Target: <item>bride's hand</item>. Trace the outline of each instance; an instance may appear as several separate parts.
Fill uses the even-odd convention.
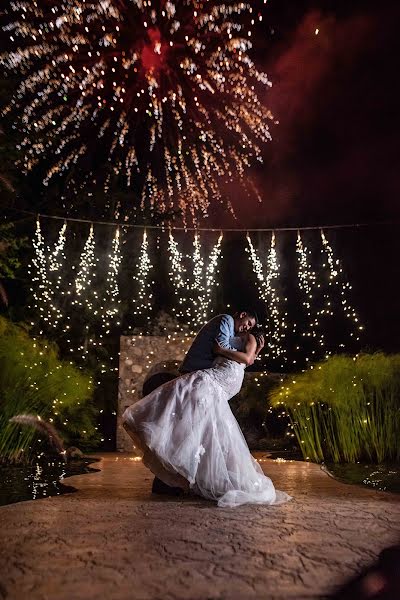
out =
[[[255,353],[255,349],[246,352],[229,349],[222,347],[219,343],[215,338],[213,346],[213,353],[222,356],[230,360],[250,366],[254,363]],[[257,345],[253,338],[254,347]]]
[[[265,343],[263,334],[258,338],[257,343],[257,351],[260,352],[263,348]]]

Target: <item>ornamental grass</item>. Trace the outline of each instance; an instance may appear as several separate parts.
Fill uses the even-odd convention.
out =
[[[91,403],[93,384],[90,376],[68,362],[59,360],[56,347],[45,340],[32,339],[23,327],[0,318],[0,460],[7,461],[29,460],[37,451],[37,443],[40,437],[36,429],[9,422],[14,415],[26,414],[38,416],[54,425],[59,432],[66,445],[75,444],[86,450],[96,446],[99,437],[95,425],[95,410]]]
[[[336,355],[314,365],[305,372],[288,378],[283,385],[272,390],[269,395],[270,403],[275,406],[284,405],[289,414],[292,426],[302,451],[304,458],[317,462],[330,461],[337,462],[346,462],[369,461],[379,463],[386,461],[398,461],[400,457],[400,354],[388,355],[380,352],[372,354],[361,354],[354,357],[345,355]]]

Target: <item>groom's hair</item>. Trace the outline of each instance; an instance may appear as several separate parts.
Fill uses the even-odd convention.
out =
[[[255,320],[255,326],[259,325],[259,321],[257,313],[254,309],[249,309],[243,308],[235,312],[234,316],[237,317],[242,313],[246,313],[250,318],[254,318]]]

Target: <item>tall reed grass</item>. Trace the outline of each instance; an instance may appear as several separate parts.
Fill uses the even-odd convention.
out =
[[[9,421],[13,416],[23,414],[33,414],[51,422],[60,433],[66,444],[78,444],[84,449],[88,449],[97,444],[98,436],[95,426],[95,411],[91,403],[93,384],[90,376],[69,363],[58,359],[56,347],[45,340],[33,340],[25,329],[0,317],[0,460],[12,460],[29,459],[35,451],[35,444],[39,435],[34,429]]]
[[[284,405],[288,412],[304,457],[316,462],[328,461],[339,462],[353,462],[366,460],[378,463],[400,459],[400,354],[388,355],[383,353],[361,354],[354,357],[343,355],[333,356],[315,365],[304,373],[292,377],[281,386],[270,391],[269,398],[272,405]]]

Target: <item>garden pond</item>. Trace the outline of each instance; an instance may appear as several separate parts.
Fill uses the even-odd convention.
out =
[[[339,481],[350,484],[366,486],[381,491],[387,491],[395,493],[400,493],[400,463],[395,463],[391,464],[387,463],[380,464],[352,463],[343,464],[327,463],[323,463],[322,468]],[[284,450],[274,450],[266,452],[264,457],[276,460],[304,460],[299,449],[286,449]]]
[[[366,464],[362,463],[338,464],[329,463],[323,466],[334,478],[345,483],[361,485],[376,489],[376,490],[400,493],[400,464]]]
[[[67,463],[57,458],[51,458],[42,456],[29,464],[18,465],[0,464],[0,506],[27,500],[32,500],[74,492],[76,489],[64,483],[64,479],[68,477],[97,471],[91,464],[97,462],[97,459],[91,458],[74,459]]]

